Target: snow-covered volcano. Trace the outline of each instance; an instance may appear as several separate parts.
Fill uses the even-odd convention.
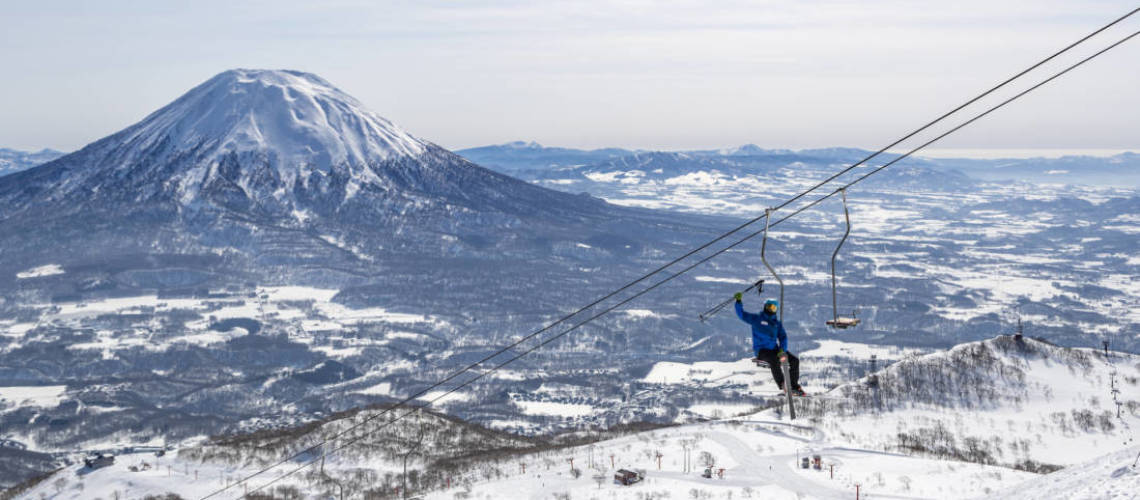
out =
[[[104,253],[143,252],[217,254],[233,248],[247,255],[316,258],[326,263],[336,259],[329,252],[372,261],[380,250],[402,249],[404,253],[461,253],[463,240],[485,250],[507,240],[518,243],[514,229],[533,224],[537,229],[529,234],[544,242],[578,231],[583,223],[596,232],[598,221],[614,219],[616,209],[594,198],[552,191],[485,169],[433,144],[412,136],[316,75],[293,71],[237,69],[219,74],[133,125],[53,162],[0,179],[0,227],[9,239],[1,244],[36,256],[69,248],[84,254],[107,245],[117,247]]]
[[[351,174],[349,182],[357,190],[361,184],[380,184],[382,176],[369,167],[391,160],[417,157],[428,151],[430,145],[410,135],[316,75],[294,71],[236,69],[219,74],[115,136],[117,144],[114,159],[127,168],[139,161],[158,163],[176,161],[180,156],[189,154],[196,159],[196,167],[181,173],[176,181],[191,195],[214,173],[211,168],[226,155],[237,154],[273,168],[272,173],[289,185],[318,171],[328,174],[332,168],[342,168]]]
[[[543,190],[479,167],[435,145],[413,137],[318,76],[295,71],[238,69],[220,73],[134,125],[53,162],[0,183],[0,218],[7,218],[34,207],[64,201],[65,207],[51,207],[42,217],[72,208],[105,208],[104,200],[163,203],[165,210],[197,212],[217,208],[264,217],[301,219],[338,212],[360,212],[360,205],[382,208],[381,212],[488,210],[513,214],[565,209],[591,211],[582,198]],[[357,195],[365,199],[356,206],[348,206]]]

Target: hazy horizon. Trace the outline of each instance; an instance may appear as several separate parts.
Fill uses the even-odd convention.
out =
[[[1127,153],[1140,154],[1140,148],[1130,149],[1116,149],[1094,148],[1089,149],[1069,148],[962,148],[953,149],[932,148],[924,149],[913,155],[920,158],[943,159],[1012,159],[1057,158],[1068,156],[1109,157]],[[681,149],[645,149],[614,145],[596,148],[577,148],[556,144],[543,144],[536,141],[514,140],[501,143],[478,145],[467,148],[460,148],[453,151],[485,147],[504,146],[517,143],[536,144],[542,147],[590,150],[605,149],[624,149],[634,151],[680,152],[702,150],[729,150],[754,143]],[[41,151],[50,150],[67,154],[74,151],[57,150],[50,148],[21,149],[0,145],[0,151],[5,149],[28,153],[36,153]],[[814,148],[786,148],[775,145],[770,146],[756,145],[763,148],[774,150],[780,149],[801,150]],[[908,150],[890,149],[887,153],[902,154]],[[847,148],[851,146],[836,145],[823,147]]]
[[[1135,7],[1121,0],[984,2],[975,0],[948,5],[887,0],[860,3],[832,0],[805,5],[774,1],[725,3],[620,1],[578,2],[342,2],[315,4],[297,2],[165,4],[57,2],[51,5],[7,4],[0,8],[10,22],[0,52],[8,77],[0,82],[0,148],[73,150],[128,126],[221,71],[238,67],[297,69],[317,73],[416,136],[455,150],[522,139],[575,148],[621,147],[656,150],[711,149],[753,143],[766,147],[796,149],[842,145],[874,150]],[[1140,97],[1139,42],[1134,40],[936,145],[940,150],[1137,149]],[[1042,69],[1023,84],[979,104],[992,104],[1140,28],[1140,16],[1134,16]]]

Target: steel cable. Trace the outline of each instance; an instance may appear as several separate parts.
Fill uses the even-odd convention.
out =
[[[464,374],[571,319],[589,309],[652,277],[764,218],[761,216],[751,219],[577,310],[464,368],[420,391],[310,447],[306,448],[201,498],[205,500],[246,482],[270,470],[318,449],[330,441],[336,441],[346,434],[409,403]],[[1140,11],[1139,7],[1133,10],[948,112],[883,148],[774,207],[774,211],[788,206],[893,147],[927,129],[1087,40]],[[1012,102],[1140,34],[1138,31],[1091,55],[957,126],[858,178],[838,189],[813,201],[771,224],[775,226],[813,207],[844,189],[858,183],[922,149]],[[562,337],[688,272],[694,268],[763,233],[763,229],[752,233],[617,303],[526,350],[506,361],[477,375],[427,402],[429,405],[534,351]],[[250,491],[256,492],[311,465],[321,458],[355,443],[362,438],[356,438]],[[377,432],[417,410],[413,409],[365,435]]]

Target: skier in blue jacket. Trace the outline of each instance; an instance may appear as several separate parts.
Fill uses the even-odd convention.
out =
[[[738,318],[752,326],[752,346],[757,358],[766,362],[770,368],[774,379],[780,389],[784,391],[784,379],[779,363],[785,359],[789,362],[792,393],[799,396],[803,396],[804,392],[799,384],[799,361],[797,357],[787,352],[787,334],[777,315],[779,304],[776,299],[769,299],[765,302],[763,310],[760,314],[746,312],[743,307],[741,293],[736,293],[735,298],[735,308]]]

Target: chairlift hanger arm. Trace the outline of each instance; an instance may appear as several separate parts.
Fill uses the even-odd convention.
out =
[[[735,301],[735,298],[730,298],[714,306],[707,311],[699,315],[700,321],[704,322],[720,312]],[[753,289],[757,289],[758,293],[763,293],[763,285],[765,280],[761,279],[751,285],[738,293],[744,294],[749,292]]]
[[[779,306],[778,311],[780,323],[783,323],[783,314],[785,309],[784,296],[784,284],[782,278],[775,272],[774,268],[770,265],[766,259],[766,247],[770,226],[770,216],[774,209],[768,207],[765,211],[765,227],[762,238],[761,257],[762,262],[772,275],[777,279],[780,288],[779,295]]]

